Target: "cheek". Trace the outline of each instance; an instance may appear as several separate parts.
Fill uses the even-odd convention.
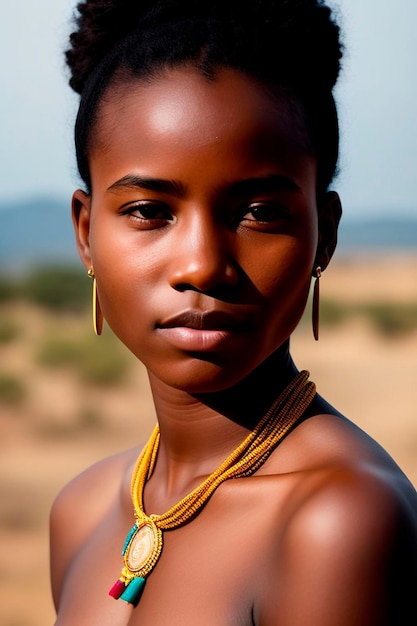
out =
[[[146,323],[144,314],[150,303],[151,286],[155,279],[157,262],[152,263],[148,253],[146,272],[143,271],[143,252],[138,247],[134,237],[118,228],[118,222],[112,219],[99,218],[92,222],[91,234],[90,238],[93,264],[97,278],[99,300],[102,311],[107,323],[122,342],[126,343],[129,336],[137,336]]]
[[[258,271],[254,273],[253,279],[261,293],[265,306],[266,323],[269,328],[265,333],[267,341],[271,344],[285,340],[289,337],[297,325],[304,311],[310,290],[311,278],[317,243],[317,229],[313,215],[311,227],[298,231],[298,236],[287,237],[273,250],[264,250],[259,263]]]
[[[155,346],[153,341],[155,312],[152,296],[148,283],[143,282],[126,270],[122,274],[112,271],[107,273],[104,268],[103,278],[98,284],[99,301],[106,323],[112,331],[134,356],[147,366],[155,357]]]
[[[275,286],[267,296],[265,301],[269,304],[270,327],[272,333],[278,333],[286,339],[293,331],[298,324],[303,313],[306,305],[309,293],[311,280],[311,266],[310,257],[308,257],[308,263],[301,263],[300,257],[291,265],[284,265],[279,268]]]

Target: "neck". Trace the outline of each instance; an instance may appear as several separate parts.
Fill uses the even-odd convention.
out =
[[[150,375],[150,379],[161,435],[161,442],[155,474],[159,484],[165,484],[165,494],[172,494],[173,499],[193,487],[214,470],[246,436],[256,425],[282,390],[286,387],[297,371],[289,354],[288,345],[285,344],[241,382],[228,389],[213,393],[192,395],[167,387]]]

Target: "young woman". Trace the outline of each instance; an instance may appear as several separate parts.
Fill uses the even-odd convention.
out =
[[[329,189],[337,165],[338,123],[332,91],[338,76],[341,53],[339,29],[329,8],[320,0],[261,0],[248,4],[234,0],[170,1],[88,0],[80,4],[67,56],[72,86],[82,96],[76,126],[77,160],[85,188],[73,194],[73,216],[80,257],[94,283],[96,329],[99,334],[103,316],[118,337],[147,367],[159,425],[149,442],[96,464],[75,479],[56,497],[51,516],[52,584],[59,626],[380,626],[416,624],[417,538],[417,497],[415,489],[383,449],[317,394],[305,371],[298,372],[289,352],[289,338],[304,311],[312,275],[317,281],[333,255],[341,209],[337,194]],[[313,309],[317,334],[317,289]]]

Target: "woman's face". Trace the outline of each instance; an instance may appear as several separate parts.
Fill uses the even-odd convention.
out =
[[[101,308],[110,327],[156,378],[175,388],[192,393],[222,390],[243,379],[290,336],[305,308],[318,241],[318,213],[316,203],[316,161],[308,149],[303,129],[285,101],[279,101],[249,78],[236,71],[223,69],[211,82],[189,67],[169,71],[148,83],[133,84],[111,92],[102,106],[90,156],[92,191],[90,198],[78,191],[74,196],[74,212],[81,256],[86,266],[94,266]]]

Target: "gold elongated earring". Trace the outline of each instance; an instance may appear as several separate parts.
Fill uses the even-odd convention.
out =
[[[315,281],[313,293],[312,312],[312,323],[314,339],[318,342],[319,336],[319,298],[320,292],[319,281],[322,274],[320,265],[315,268]]]
[[[97,288],[97,284],[95,276],[93,267],[91,267],[87,273],[89,277],[93,279],[92,304],[92,309],[93,327],[94,331],[97,336],[101,335],[102,331],[103,321],[103,317],[100,306],[98,297]]]

